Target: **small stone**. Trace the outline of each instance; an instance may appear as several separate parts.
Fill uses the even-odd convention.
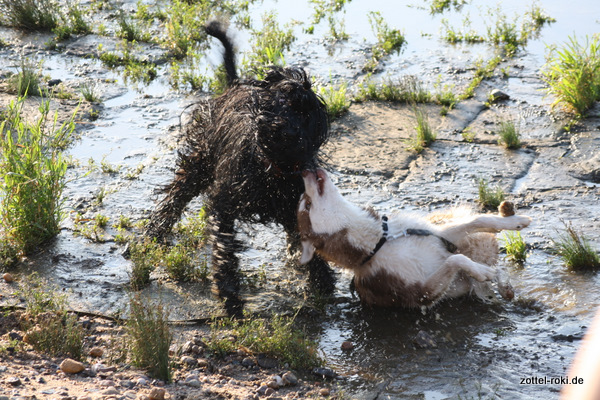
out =
[[[195,358],[188,356],[182,356],[180,360],[181,364],[183,364],[192,367],[196,365],[197,364],[197,360]]]
[[[341,349],[345,351],[348,351],[353,349],[354,348],[354,344],[352,342],[348,341],[344,341],[341,346]]]
[[[17,332],[13,331],[12,331],[8,333],[8,337],[12,340],[18,341],[22,341],[23,340],[23,336]]]
[[[265,383],[268,387],[276,390],[280,388],[280,386],[275,380],[271,380]]]
[[[328,388],[321,388],[319,392],[321,396],[327,397],[328,396],[331,394],[331,390]]]
[[[196,388],[200,388],[202,385],[202,383],[197,379],[191,379],[185,381],[185,385]]]
[[[271,369],[277,367],[278,363],[275,359],[268,357],[259,357],[257,360],[258,365],[262,368],[269,369]]]
[[[282,375],[282,380],[285,385],[292,386],[296,385],[298,382],[298,378],[290,371],[287,372]]]
[[[317,376],[323,379],[333,379],[338,375],[332,369],[326,368],[314,368],[312,371],[313,375]]]
[[[426,349],[437,348],[437,344],[430,334],[429,336],[427,332],[421,330],[417,334],[413,340],[413,342],[417,348]]]
[[[185,354],[187,353],[191,353],[194,345],[195,344],[191,341],[186,341],[181,348],[181,352]]]
[[[507,94],[503,92],[498,89],[493,89],[490,93],[490,97],[493,102],[506,100],[510,99],[510,96]]]
[[[132,399],[132,400],[136,399],[137,395],[138,394],[134,391],[132,390],[128,390],[124,392],[123,395],[125,397],[128,399]]]
[[[241,365],[247,368],[254,366],[256,364],[254,359],[250,357],[246,357],[241,361]]]
[[[115,395],[119,395],[120,393],[117,389],[113,387],[109,387],[101,392],[102,395],[106,396]]]
[[[6,382],[7,384],[14,387],[19,386],[22,384],[21,380],[17,377],[11,377],[6,380]]]
[[[104,351],[102,348],[98,347],[93,347],[95,348],[90,349],[89,354],[91,357],[98,358],[103,356]]]
[[[513,203],[509,201],[503,201],[498,207],[498,209],[500,216],[505,217],[511,216],[515,215],[515,208]]]
[[[197,362],[197,366],[201,368],[205,368],[209,366],[209,364],[208,360],[204,359],[198,359]]]
[[[71,374],[76,374],[81,372],[86,369],[83,363],[67,358],[60,364],[60,368],[64,373]]]
[[[9,273],[4,273],[3,276],[4,281],[7,283],[12,283],[14,281],[14,277]]]
[[[166,392],[166,390],[162,388],[153,388],[148,395],[148,398],[151,400],[164,400]]]

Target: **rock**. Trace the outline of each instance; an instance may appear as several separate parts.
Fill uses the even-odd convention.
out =
[[[430,334],[429,336],[427,332],[421,330],[417,334],[413,340],[413,342],[417,348],[426,349],[437,348],[437,344]]]
[[[21,380],[17,377],[11,377],[6,380],[6,384],[7,384],[10,386],[16,387],[21,385],[22,384]]]
[[[270,369],[277,367],[278,363],[275,359],[268,357],[258,357],[257,362],[258,364],[261,368]]]
[[[121,393],[114,387],[110,387],[106,389],[102,391],[101,390],[101,394],[105,396],[118,395]]]
[[[181,349],[181,351],[183,354],[192,353],[193,349],[193,348],[195,345],[192,341],[188,341],[184,343]]]
[[[498,207],[499,215],[503,217],[507,217],[510,216],[515,215],[515,208],[513,203],[509,201],[503,201]]]
[[[148,395],[148,398],[151,400],[164,400],[166,392],[166,390],[162,388],[153,388]]]
[[[313,375],[317,376],[323,379],[333,379],[338,375],[331,369],[318,367],[320,368],[314,368],[312,371]]]
[[[494,89],[490,92],[489,96],[493,103],[494,102],[501,101],[510,99],[509,95],[503,92],[498,89]]]
[[[332,391],[328,388],[321,388],[319,392],[320,395],[326,397],[330,396],[331,392]]]
[[[261,396],[269,396],[274,393],[275,393],[275,390],[273,388],[267,387],[269,386],[262,384],[257,391],[257,394]]]
[[[284,385],[293,386],[297,384],[298,384],[298,379],[290,370],[282,375],[282,380],[284,384]]]
[[[23,340],[23,336],[19,333],[14,331],[12,331],[8,333],[8,337],[12,340],[18,341],[22,341]]]
[[[98,358],[103,356],[104,351],[102,348],[98,347],[92,347],[94,348],[90,349],[89,354],[91,357]]]
[[[197,364],[197,360],[194,358],[190,356],[182,356],[180,360],[181,364],[191,367],[195,366]]]
[[[196,388],[200,388],[202,385],[202,383],[197,379],[190,379],[185,381],[185,385]]]
[[[354,348],[354,344],[352,342],[348,341],[344,341],[341,346],[341,349],[345,351],[348,351],[353,349]]]
[[[60,368],[64,373],[71,374],[76,374],[81,372],[86,369],[85,368],[84,364],[80,362],[67,358],[60,364]]]
[[[198,359],[197,362],[197,366],[201,368],[204,368],[209,367],[209,361],[205,359]]]
[[[246,357],[241,361],[241,365],[247,368],[254,366],[256,363],[254,359],[250,357]]]
[[[7,283],[12,283],[14,281],[14,277],[9,273],[4,273],[3,276],[4,281]]]
[[[276,390],[280,388],[281,386],[277,381],[273,380],[270,380],[266,382],[265,385],[268,386],[268,387]]]
[[[134,400],[137,398],[137,394],[135,391],[131,390],[127,390],[127,391],[123,393],[123,395],[125,398]]]

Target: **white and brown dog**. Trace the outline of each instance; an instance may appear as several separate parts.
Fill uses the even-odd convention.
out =
[[[455,208],[443,213],[431,214],[424,218],[413,215],[395,215],[390,218],[378,215],[375,211],[355,205],[343,198],[324,170],[317,170],[303,173],[305,192],[300,199],[298,213],[298,225],[302,242],[301,264],[311,260],[315,252],[341,267],[352,270],[355,274],[353,282],[362,302],[369,305],[411,307],[429,306],[442,299],[460,296],[473,292],[483,292],[498,275],[494,266],[497,259],[498,249],[495,233],[505,230],[519,230],[528,226],[531,221],[530,217],[519,215],[502,216],[486,214],[475,214],[466,207]],[[513,294],[510,285],[499,282],[499,293],[510,300]]]

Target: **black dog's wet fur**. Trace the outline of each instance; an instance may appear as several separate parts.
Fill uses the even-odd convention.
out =
[[[221,41],[225,49],[224,60],[229,87],[222,95],[199,104],[192,112],[191,122],[184,128],[185,146],[179,151],[178,167],[173,182],[167,187],[167,194],[151,217],[145,234],[158,238],[164,238],[189,202],[201,193],[206,195],[205,206],[209,216],[208,228],[213,248],[212,262],[217,294],[224,300],[227,313],[240,316],[244,302],[239,298],[238,253],[243,246],[236,238],[235,221],[250,223],[277,223],[283,226],[290,244],[297,245],[296,208],[304,187],[300,172],[319,165],[318,150],[328,140],[329,132],[326,108],[323,102],[311,89],[310,79],[302,68],[272,67],[263,80],[241,80],[237,78],[233,46],[223,26],[215,21],[207,26],[206,32]],[[309,266],[310,281],[321,293],[329,294],[333,291],[334,277],[330,267],[321,259],[315,259]]]

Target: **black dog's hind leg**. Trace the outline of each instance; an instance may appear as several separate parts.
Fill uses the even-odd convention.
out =
[[[219,197],[213,199],[213,206],[209,206],[210,217],[209,218],[209,226],[210,238],[213,250],[212,257],[213,279],[215,286],[212,288],[216,295],[224,301],[224,305],[228,315],[239,318],[243,316],[243,308],[244,304],[239,295],[240,287],[239,264],[239,260],[236,253],[242,249],[242,244],[235,238],[235,219],[230,211],[225,201],[219,201]]]
[[[167,194],[153,213],[146,227],[145,232],[146,236],[162,240],[170,231],[175,222],[179,219],[184,209],[190,201],[204,191],[210,184],[211,171],[206,171],[206,164],[204,154],[200,152],[195,152],[189,155],[180,155],[178,166],[173,182],[166,189]]]

